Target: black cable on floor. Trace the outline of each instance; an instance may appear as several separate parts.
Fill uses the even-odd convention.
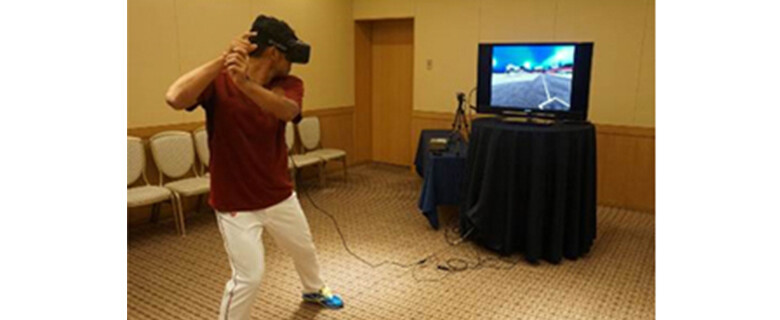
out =
[[[404,264],[395,261],[385,260],[379,263],[375,264],[370,262],[352,251],[347,243],[336,218],[331,214],[319,206],[312,198],[308,191],[308,189],[304,189],[303,193],[305,194],[311,204],[318,210],[325,215],[330,218],[334,225],[344,247],[347,252],[355,258],[364,264],[374,269],[386,264],[390,264],[398,266],[402,268],[408,268],[417,265],[425,263],[434,253],[416,262]]]
[[[311,196],[307,188],[303,188],[303,192],[311,204],[319,211],[324,214],[332,221],[341,240],[343,247],[349,254],[362,263],[373,269],[374,269],[386,264],[391,264],[406,269],[416,266],[423,266],[428,262],[435,261],[436,269],[447,273],[443,276],[438,278],[430,279],[418,278],[415,272],[416,269],[412,269],[412,277],[417,282],[437,282],[442,280],[451,274],[468,270],[477,270],[485,267],[484,263],[490,261],[501,261],[511,265],[506,268],[500,268],[492,266],[487,267],[499,270],[509,270],[519,263],[521,259],[514,261],[507,261],[499,258],[491,257],[484,259],[480,257],[475,248],[474,251],[477,262],[472,265],[465,258],[450,258],[444,261],[444,263],[439,263],[438,255],[458,245],[464,241],[474,229],[468,230],[464,236],[454,241],[450,241],[449,234],[452,232],[458,234],[458,226],[455,219],[445,228],[444,237],[445,242],[449,245],[432,253],[418,261],[405,264],[390,260],[384,260],[378,263],[372,263],[351,250],[340,227],[336,218],[330,213],[318,205]],[[290,155],[289,157],[294,168],[298,169]]]

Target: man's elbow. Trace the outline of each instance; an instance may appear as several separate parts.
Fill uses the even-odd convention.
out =
[[[282,121],[285,122],[289,122],[293,120],[296,116],[296,114],[286,113],[276,116]]]
[[[275,116],[281,120],[285,122],[287,122],[291,121],[296,118],[299,114],[300,113],[300,109],[297,104],[287,101],[285,102],[287,102],[281,112]]]
[[[190,107],[183,102],[181,98],[174,94],[170,92],[168,92],[165,97],[166,103],[171,107],[176,110],[181,110]]]
[[[299,109],[296,107],[292,110],[286,113],[283,120],[286,122],[289,122],[295,119],[300,113]]]

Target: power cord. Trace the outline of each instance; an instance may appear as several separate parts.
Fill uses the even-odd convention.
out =
[[[319,211],[328,217],[333,223],[339,236],[343,246],[347,252],[360,262],[373,269],[380,267],[386,264],[394,265],[406,269],[416,265],[422,265],[435,255],[444,251],[444,249],[450,249],[447,247],[443,248],[417,261],[405,264],[389,260],[385,260],[378,263],[372,263],[354,252],[349,246],[337,220],[332,214],[318,205],[311,196],[307,188],[302,191],[311,204]],[[292,155],[288,155],[289,159],[295,170],[299,169],[293,160]]]
[[[311,204],[319,211],[328,217],[333,223],[339,236],[343,246],[349,254],[359,261],[372,269],[388,264],[394,265],[401,268],[406,269],[417,266],[425,267],[426,262],[431,262],[436,265],[437,270],[447,272],[444,276],[438,278],[426,279],[417,277],[415,272],[418,268],[412,269],[412,276],[415,281],[420,282],[437,282],[442,280],[451,274],[468,270],[477,270],[486,267],[484,263],[490,261],[499,260],[511,265],[506,268],[500,268],[492,266],[487,267],[497,269],[509,270],[519,263],[520,259],[513,261],[508,261],[494,257],[482,259],[474,247],[474,251],[477,262],[472,265],[469,260],[461,258],[450,258],[440,263],[438,255],[462,243],[470,235],[474,228],[470,229],[462,236],[451,242],[449,233],[458,233],[458,227],[455,219],[452,219],[448,227],[445,228],[444,239],[448,246],[442,248],[432,253],[417,261],[405,264],[390,260],[384,260],[378,263],[372,263],[354,252],[349,246],[335,216],[330,213],[318,205],[311,196],[307,188],[303,188],[303,192]],[[288,156],[295,170],[299,169],[290,154]]]
[[[470,126],[472,119],[472,112],[477,110],[476,106],[471,104],[472,98],[473,93],[477,90],[477,87],[475,87],[470,90],[466,100],[467,109],[466,112],[467,112],[466,119],[468,125],[466,127],[467,134],[471,135],[471,126]]]
[[[345,239],[345,237],[340,227],[336,218],[331,214],[319,206],[312,198],[307,188],[303,190],[305,191],[303,192],[313,206],[322,213],[326,215],[333,223],[344,247],[347,252],[359,261],[373,269],[374,269],[386,264],[391,264],[403,268],[407,268],[425,263],[429,258],[438,253],[438,251],[422,259],[415,262],[405,264],[394,261],[386,260],[379,263],[372,263],[359,255],[352,251]]]
[[[477,109],[476,106],[471,104],[471,99],[472,95],[477,89],[477,87],[473,87],[469,92],[467,100],[467,104],[469,108],[470,109],[475,110]]]

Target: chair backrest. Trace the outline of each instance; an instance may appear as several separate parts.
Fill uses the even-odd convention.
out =
[[[128,136],[127,139],[127,185],[129,186],[135,182],[144,174],[145,164],[145,155],[143,142],[140,138]]]
[[[287,122],[286,124],[285,133],[285,138],[287,146],[288,152],[289,153],[293,147],[295,139],[294,126],[291,122]]]
[[[207,133],[205,127],[197,128],[193,133],[193,137],[195,142],[195,149],[200,160],[202,166],[206,167],[209,165],[210,153],[209,155],[208,140]]]
[[[193,169],[195,153],[194,152],[192,137],[189,133],[181,131],[165,131],[157,134],[150,138],[150,145],[153,158],[160,172],[160,183],[163,184],[163,175],[172,178],[178,178],[184,176],[188,171]]]
[[[318,147],[320,143],[320,125],[319,121],[317,117],[305,117],[300,122],[298,126],[301,142],[306,150],[310,150],[314,149]]]

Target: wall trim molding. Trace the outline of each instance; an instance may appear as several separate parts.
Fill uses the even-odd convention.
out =
[[[608,205],[655,213],[655,128],[625,125],[596,124],[597,154],[597,172],[598,176],[597,185],[597,200],[600,205]],[[454,112],[414,110],[412,116],[414,134],[412,142],[416,145],[420,130],[428,128],[436,128],[449,129],[454,118]],[[481,114],[471,114],[471,119],[492,116]]]
[[[341,106],[343,107],[324,108],[307,110],[304,106],[303,115],[304,117],[313,116],[324,117],[350,114],[354,113],[354,106]]]
[[[356,22],[373,22],[381,21],[404,20],[414,20],[415,17],[412,15],[401,15],[399,16],[370,16],[366,17],[354,18],[355,23]]]
[[[202,121],[186,122],[166,124],[146,126],[128,127],[127,130],[127,135],[142,138],[147,138],[159,132],[173,130],[188,131],[192,131],[202,126],[205,126],[205,120]],[[352,114],[354,111],[354,106],[345,106],[341,107],[325,108],[309,110],[304,109],[303,114],[304,117],[311,116],[325,117],[332,116]]]
[[[655,138],[655,127],[630,126],[624,125],[596,124],[597,133],[604,134],[638,137],[643,138]]]
[[[142,126],[130,128],[127,129],[127,135],[142,138],[148,138],[152,136],[157,133],[165,131],[173,130],[184,131],[192,131],[202,126],[205,126],[205,121],[196,121],[194,122],[187,122],[168,124],[148,126]]]
[[[419,119],[442,120],[448,120],[453,121],[455,113],[453,112],[429,111],[413,110],[412,117]]]
[[[618,125],[594,123],[597,133],[602,134],[606,134],[626,136],[649,138],[655,138],[655,127],[649,127],[626,125]],[[420,119],[450,121],[454,121],[454,113],[450,112],[433,111],[413,110],[413,118]],[[471,119],[482,117],[489,117],[492,115],[484,115],[473,113],[471,115]]]

